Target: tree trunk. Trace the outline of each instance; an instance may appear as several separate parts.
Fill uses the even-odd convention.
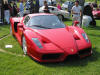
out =
[[[95,3],[97,3],[97,0],[95,0]]]
[[[81,22],[80,26],[82,27],[82,23],[83,13],[85,0],[80,0],[80,2],[79,2],[82,8],[82,13],[81,18]]]
[[[1,10],[1,19],[4,24],[4,9],[3,8],[4,4],[3,0],[1,0],[1,5],[2,3]]]

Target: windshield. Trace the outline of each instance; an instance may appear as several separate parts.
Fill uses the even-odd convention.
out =
[[[53,15],[39,15],[41,16],[36,16],[31,18],[29,22],[28,26],[32,28],[45,29],[51,29],[60,28],[64,28],[65,26],[58,18],[57,16]]]

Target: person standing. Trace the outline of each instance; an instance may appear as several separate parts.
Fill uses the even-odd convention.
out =
[[[18,11],[17,6],[17,5],[14,1],[13,4],[13,16],[17,16]]]
[[[58,4],[57,2],[57,7],[60,11],[62,9],[59,2]]]
[[[33,12],[34,14],[35,8],[34,0],[31,0],[30,3],[30,11],[31,15]]]
[[[50,13],[48,6],[47,1],[44,1],[44,13]]]
[[[8,25],[10,23],[9,18],[10,20],[10,7],[7,1],[5,1],[4,4],[3,9],[4,7],[4,17]]]
[[[12,2],[9,3],[10,11],[10,16],[13,16],[13,11]]]
[[[79,6],[79,1],[77,0],[75,1],[75,5],[73,6],[71,12],[72,10],[72,14],[73,18],[72,16],[73,20],[73,23],[75,21],[79,21],[79,28],[80,26],[80,21],[82,13],[82,9],[80,5]]]
[[[24,9],[23,0],[22,0],[19,6],[19,13],[22,18],[24,14]]]
[[[36,0],[35,9],[35,13],[39,13],[39,0]]]

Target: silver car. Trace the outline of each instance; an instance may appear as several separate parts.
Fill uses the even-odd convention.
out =
[[[68,11],[64,10],[59,10],[57,7],[53,6],[48,6],[50,13],[57,15],[60,20],[66,19],[70,19],[70,13]],[[44,12],[44,6],[42,6],[41,8],[40,6],[39,12],[42,13]]]

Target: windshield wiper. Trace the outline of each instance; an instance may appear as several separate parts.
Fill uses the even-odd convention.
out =
[[[33,26],[43,28],[47,29],[51,29],[53,28],[49,28],[41,25],[31,25]]]

